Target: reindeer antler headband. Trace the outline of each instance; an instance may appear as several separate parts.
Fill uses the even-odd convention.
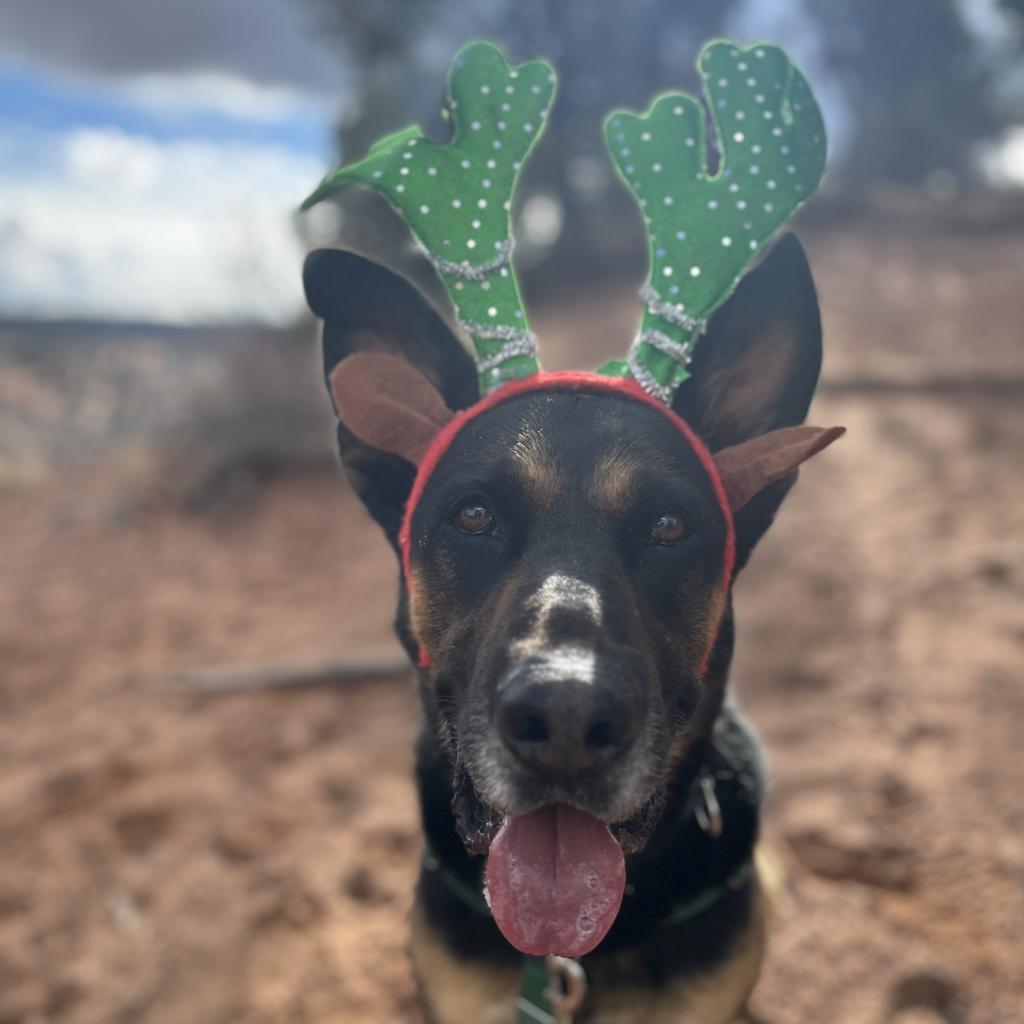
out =
[[[364,159],[332,173],[303,204],[303,210],[343,187],[359,184],[376,189],[401,214],[446,286],[463,327],[473,339],[483,394],[506,382],[538,372],[535,336],[529,331],[512,265],[511,201],[522,164],[542,132],[554,96],[555,76],[550,66],[541,60],[510,67],[501,52],[490,43],[478,42],[466,46],[455,56],[449,72],[448,105],[454,136],[447,145],[425,139],[416,125],[379,140]]]
[[[664,93],[643,116],[616,110],[605,121],[605,136],[614,161],[645,216],[650,244],[650,275],[642,290],[645,307],[641,328],[625,361],[611,361],[598,371],[600,375],[633,377],[647,393],[669,405],[677,387],[689,376],[687,364],[710,315],[724,302],[766,243],[817,187],[824,169],[826,146],[821,114],[805,77],[780,48],[761,44],[744,47],[721,39],[705,45],[697,60],[721,159],[715,175],[708,171],[704,107],[695,97],[682,93]],[[304,210],[345,186],[362,185],[381,193],[405,220],[449,291],[460,324],[473,338],[482,395],[509,381],[537,374],[536,341],[527,324],[512,264],[511,203],[521,166],[541,134],[554,97],[555,75],[547,62],[533,61],[512,67],[494,45],[477,41],[458,51],[449,71],[448,106],[454,130],[450,143],[429,141],[415,125],[377,141],[365,158],[331,173],[303,205]]]

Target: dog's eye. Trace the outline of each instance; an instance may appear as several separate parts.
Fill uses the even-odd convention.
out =
[[[462,533],[473,535],[481,535],[490,533],[495,527],[495,517],[483,504],[477,501],[470,501],[458,508],[453,518],[454,525]]]
[[[658,544],[667,545],[675,544],[682,540],[686,533],[686,528],[683,518],[678,512],[668,511],[659,516],[652,527],[651,535],[654,542]]]

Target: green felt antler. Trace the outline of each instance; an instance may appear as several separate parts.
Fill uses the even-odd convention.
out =
[[[513,244],[510,213],[511,202],[521,165],[542,132],[554,96],[555,78],[551,67],[541,60],[510,67],[498,47],[478,41],[459,50],[450,66],[448,94],[454,136],[446,145],[426,139],[415,125],[379,140],[365,158],[331,173],[303,204],[304,210],[344,187],[358,185],[375,189],[402,215],[448,289],[462,327],[473,337],[483,394],[505,382],[537,372],[536,341],[527,324],[511,260]]]
[[[661,95],[643,116],[616,110],[605,121],[606,141],[621,175],[643,209],[650,240],[650,275],[641,293],[645,306],[643,321],[626,362],[607,363],[599,372],[612,375],[631,375],[650,393],[670,404],[676,388],[690,375],[686,367],[709,316],[729,296],[750,264],[779,228],[815,190],[825,169],[826,141],[821,114],[806,79],[781,48],[759,44],[743,47],[723,39],[705,45],[697,60],[721,156],[717,173],[709,174],[706,161],[705,112],[697,98],[680,92]]]

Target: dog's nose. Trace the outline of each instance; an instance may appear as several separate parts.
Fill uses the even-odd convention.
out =
[[[637,735],[639,723],[637,711],[612,685],[591,679],[546,678],[527,663],[514,670],[501,689],[496,709],[496,726],[505,745],[522,761],[530,767],[568,777],[606,767],[627,752]]]

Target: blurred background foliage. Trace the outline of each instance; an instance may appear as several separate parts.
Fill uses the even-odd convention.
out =
[[[668,88],[699,89],[692,63],[702,41],[714,35],[769,39],[789,48],[808,72],[823,101],[832,141],[831,171],[825,189],[848,205],[871,190],[893,186],[918,189],[938,201],[979,190],[988,184],[986,156],[1024,119],[1024,1],[898,0],[820,0],[816,3],[763,4],[734,0],[633,0],[628,4],[567,3],[562,0],[489,0],[471,5],[450,0],[298,0],[310,7],[321,31],[334,35],[353,89],[338,129],[338,151],[347,159],[359,157],[380,134],[415,121],[436,138],[446,137],[440,114],[445,69],[453,51],[468,38],[485,37],[499,42],[514,61],[540,55],[555,63],[559,76],[558,100],[545,137],[529,163],[518,197],[519,260],[528,293],[544,289],[535,267],[555,268],[560,285],[616,275],[624,258],[643,255],[639,219],[603,151],[599,122],[612,106],[645,107],[653,95]],[[352,192],[341,197],[344,243],[415,269],[399,244],[405,232],[375,197]]]

